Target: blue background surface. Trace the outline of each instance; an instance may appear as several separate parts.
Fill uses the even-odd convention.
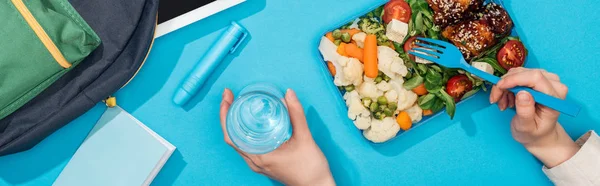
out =
[[[134,81],[116,94],[120,106],[131,113],[178,148],[154,181],[153,185],[269,185],[277,183],[263,176],[253,173],[235,151],[224,143],[218,119],[218,109],[223,89],[229,86],[235,93],[249,83],[268,81],[281,87],[295,89],[305,108],[310,128],[318,144],[327,156],[334,176],[340,185],[545,185],[551,184],[541,171],[541,164],[512,139],[508,124],[515,111],[500,112],[495,105],[490,105],[485,92],[458,106],[456,117],[453,121],[444,116],[438,117],[384,145],[373,145],[364,140],[361,134],[346,117],[345,110],[339,101],[339,95],[331,84],[316,49],[318,37],[328,28],[368,7],[372,7],[385,1],[359,0],[348,1],[334,0],[304,1],[250,0],[242,4],[196,23],[156,40],[154,47],[147,62]],[[529,51],[528,66],[543,68],[558,74],[570,88],[568,99],[583,105],[583,110],[577,118],[561,117],[560,121],[572,137],[577,137],[590,129],[600,130],[600,115],[592,113],[600,108],[599,89],[600,68],[597,61],[600,51],[599,1],[587,0],[557,1],[505,0],[505,5],[516,23],[518,31]],[[92,110],[58,131],[31,150],[18,154],[0,157],[0,185],[48,185],[52,183],[105,109],[104,104],[98,104]],[[175,106],[171,100],[176,87],[203,53],[233,19],[238,21],[250,31],[251,38],[235,57],[231,57],[221,64],[202,90],[185,109]]]

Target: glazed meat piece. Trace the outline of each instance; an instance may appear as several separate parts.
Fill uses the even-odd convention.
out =
[[[504,8],[497,4],[494,3],[490,3],[486,5],[486,6],[481,19],[485,21],[490,25],[493,32],[501,36],[504,36],[509,35],[513,27],[513,23],[510,17]]]
[[[472,19],[476,17],[477,12],[479,12],[483,6],[483,0],[426,0],[434,12],[434,23],[439,26],[443,28],[449,25],[455,24],[460,22],[460,21]]]
[[[458,24],[446,27],[442,33],[442,35],[450,41],[456,46],[457,46],[462,53],[465,59],[469,60],[474,57],[478,55],[486,49],[496,44],[497,41],[495,36],[496,36],[491,27],[487,22],[479,20],[473,20],[469,21],[463,21]]]

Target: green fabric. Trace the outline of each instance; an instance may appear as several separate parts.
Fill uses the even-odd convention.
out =
[[[100,43],[100,39],[75,10],[66,0],[23,0],[26,6],[67,60],[73,65],[69,68],[65,69],[59,65],[10,0],[1,0],[0,5],[0,17],[2,23],[0,30],[0,120],[19,108],[36,96],[64,74],[73,68],[94,50]]]

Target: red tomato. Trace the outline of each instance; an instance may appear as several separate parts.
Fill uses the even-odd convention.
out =
[[[415,45],[417,37],[420,37],[418,36],[413,36],[406,40],[406,42],[405,42],[403,47],[404,49],[405,53],[408,53],[411,49],[416,47],[416,45]],[[415,60],[415,56],[409,54],[410,59],[414,61]]]
[[[411,11],[412,11],[408,3],[403,0],[390,0],[384,7],[384,12],[383,19],[384,23],[388,24],[390,22],[394,19],[398,20],[405,23],[408,23],[410,19],[411,15]]]
[[[473,84],[469,78],[465,75],[461,74],[454,76],[449,79],[446,86],[446,92],[455,99],[455,103],[456,102],[460,101],[464,94],[472,90],[473,88]]]
[[[514,40],[510,40],[501,48],[497,55],[497,59],[499,63],[504,69],[508,70],[515,67],[519,67],[523,66],[527,53],[524,46],[520,41]]]

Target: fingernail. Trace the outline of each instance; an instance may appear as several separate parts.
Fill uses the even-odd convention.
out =
[[[290,101],[294,101],[297,100],[297,96],[295,92],[291,89],[287,89],[286,94],[287,99],[292,100]]]
[[[522,103],[526,103],[530,102],[530,97],[526,92],[522,91],[518,93],[517,96],[518,101]]]
[[[224,99],[227,91],[229,89],[225,88],[222,94],[222,99]]]

